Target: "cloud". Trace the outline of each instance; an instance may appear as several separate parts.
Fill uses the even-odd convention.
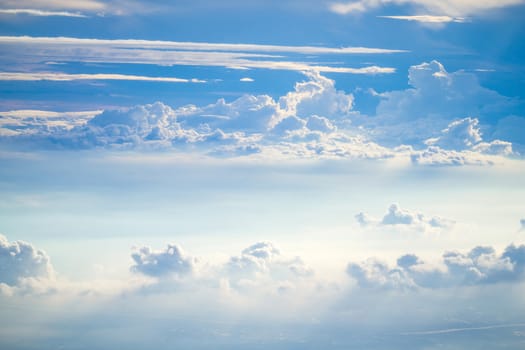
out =
[[[116,80],[139,81],[166,82],[177,83],[204,83],[204,80],[194,79],[185,79],[170,77],[152,77],[132,75],[114,74],[70,74],[54,72],[50,73],[35,72],[33,73],[7,72],[0,72],[0,80],[11,81],[39,81],[43,80],[54,81],[92,80]]]
[[[106,148],[116,150],[177,150],[183,153],[198,153],[214,157],[249,157],[261,159],[319,158],[328,159],[346,158],[373,159],[400,158],[418,165],[485,165],[500,162],[503,156],[515,156],[511,143],[501,140],[483,141],[478,119],[470,117],[450,121],[437,131],[435,125],[429,125],[426,119],[407,120],[397,124],[388,115],[365,119],[354,110],[354,94],[337,89],[334,81],[315,71],[304,71],[305,79],[296,83],[293,90],[276,99],[266,95],[244,95],[232,101],[221,98],[214,103],[202,106],[186,105],[173,108],[160,102],[101,112],[70,112],[66,113],[27,111],[0,112],[0,143],[10,150]],[[426,131],[417,134],[417,139],[399,136],[395,130],[410,130],[422,120],[421,125],[413,128]],[[390,97],[397,92],[384,93]],[[408,108],[409,102],[402,108]],[[426,135],[433,136],[422,139]]]
[[[520,228],[521,226],[520,230],[522,231],[525,231],[525,219],[521,219],[520,222]]]
[[[408,83],[413,87],[408,89],[384,92],[377,95],[380,99],[374,118],[367,118],[361,121],[363,126],[370,130],[372,140],[387,145],[397,145],[401,142],[418,148],[423,146],[426,140],[439,136],[443,139],[449,137],[458,136],[456,132],[470,122],[470,129],[479,129],[476,121],[480,120],[489,123],[509,110],[513,103],[509,98],[500,95],[496,92],[482,87],[474,74],[461,71],[449,73],[440,62],[434,60],[409,67]],[[464,116],[477,116],[464,118],[457,126],[453,122]],[[476,139],[469,139],[470,143],[475,143]],[[462,147],[456,151],[466,149]],[[446,135],[441,135],[444,131]]]
[[[243,77],[245,78],[241,78],[240,81],[241,82],[254,82],[254,79],[247,77]]]
[[[410,16],[378,16],[379,18],[394,19],[399,20],[412,21],[424,23],[432,23],[436,24],[454,22],[459,23],[463,23],[467,21],[465,18],[461,17],[440,16],[430,15],[412,15]]]
[[[270,290],[285,291],[282,289],[295,288],[296,284],[300,284],[304,278],[312,277],[314,273],[313,269],[306,265],[300,257],[290,258],[282,255],[280,250],[272,242],[262,241],[254,244],[244,249],[239,256],[234,256],[224,265],[224,276],[228,281],[229,285],[237,289],[244,291],[261,288],[262,289],[270,288]]]
[[[419,259],[416,255],[408,254],[400,257],[397,261],[396,266],[392,268],[380,261],[372,258],[360,263],[350,263],[347,268],[347,272],[357,283],[360,288],[393,289],[411,289],[428,288],[432,289],[485,284],[493,284],[505,282],[516,282],[523,281],[525,276],[525,245],[509,245],[502,254],[497,254],[494,248],[478,246],[466,254],[455,251],[451,251],[443,253],[441,263],[437,265],[428,264]]]
[[[440,229],[447,229],[454,225],[454,221],[437,216],[429,217],[419,212],[411,211],[402,208],[396,203],[390,205],[387,212],[380,221],[375,219],[366,213],[362,212],[355,215],[357,222],[364,227],[373,225],[380,226],[387,226],[408,227],[425,230]]]
[[[50,16],[69,17],[85,18],[88,17],[80,13],[76,13],[64,11],[51,11],[31,9],[0,9],[0,14],[15,15],[26,15],[44,17]]]
[[[47,279],[53,277],[54,273],[49,257],[44,251],[37,249],[29,243],[22,241],[9,242],[5,236],[0,235],[0,285],[5,284],[9,286],[17,286],[23,284],[25,279]]]
[[[46,37],[17,37],[1,36],[0,45],[11,52],[12,57],[17,57],[16,62],[10,62],[11,65],[19,65],[24,63],[21,58],[32,64],[36,61],[49,60],[56,62],[68,61],[87,62],[122,63],[165,65],[232,67],[241,68],[304,71],[312,71],[357,74],[385,74],[394,73],[396,69],[389,67],[370,66],[358,67],[343,67],[335,65],[318,65],[306,56],[300,61],[291,61],[282,56],[268,55],[275,53],[288,53],[306,55],[317,54],[380,54],[400,52],[396,50],[369,48],[339,48],[300,46],[289,46],[242,44],[204,43],[137,40],[133,39],[121,40],[85,39],[61,37],[54,38]]]
[[[55,0],[51,1],[43,0],[0,0],[0,6],[8,8],[32,8],[43,9],[74,10],[97,11],[103,10],[106,6],[104,2],[92,0]]]
[[[149,247],[146,246],[138,248],[131,256],[135,264],[131,267],[131,271],[153,277],[164,277],[169,276],[180,277],[191,274],[194,268],[195,259],[189,256],[187,256],[179,246],[175,244],[168,244],[166,250],[153,250]]]
[[[434,13],[442,15],[455,16],[466,16],[476,14],[482,14],[487,11],[499,9],[515,5],[523,4],[524,0],[488,0],[484,1],[466,0],[455,1],[455,0],[446,1],[418,0],[357,0],[349,2],[335,2],[330,4],[329,8],[332,12],[343,15],[366,12],[382,7],[393,5],[404,6],[409,5],[414,9],[418,9],[430,13]]]

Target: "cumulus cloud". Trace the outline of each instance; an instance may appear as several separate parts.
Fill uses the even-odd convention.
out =
[[[179,246],[175,244],[168,244],[165,250],[153,250],[149,247],[146,246],[138,248],[131,256],[135,264],[131,268],[131,272],[140,273],[148,276],[157,277],[162,277],[171,276],[180,277],[191,274],[194,268],[195,259],[189,256],[187,256]]]
[[[416,146],[422,146],[425,140],[435,137],[453,121],[464,116],[475,116],[482,119],[488,116],[492,116],[508,109],[512,104],[510,99],[481,86],[475,74],[462,71],[449,73],[440,62],[434,60],[409,67],[408,83],[413,87],[405,90],[390,91],[379,94],[380,100],[376,110],[376,117],[365,120],[364,125],[371,130],[374,140],[390,145],[396,145],[400,142]]]
[[[518,281],[523,281],[525,277],[525,245],[509,245],[502,254],[498,254],[493,247],[478,246],[467,253],[452,251],[444,253],[440,264],[434,265],[426,263],[414,254],[408,254],[400,257],[394,267],[390,267],[386,264],[376,259],[369,259],[361,263],[350,263],[347,268],[347,272],[357,283],[359,287],[366,288],[397,289],[434,288],[443,288]]]
[[[5,236],[0,235],[0,284],[5,284],[9,286],[16,286],[21,284],[26,279],[47,279],[53,277],[54,273],[49,257],[45,252],[36,248],[29,243],[22,241],[9,242]]]
[[[225,275],[232,287],[243,289],[250,286],[252,287],[264,285],[281,289],[284,283],[289,287],[293,287],[298,279],[309,277],[313,275],[313,270],[303,262],[300,257],[291,258],[282,255],[280,250],[271,242],[263,241],[254,244],[244,249],[239,256],[233,256],[226,264],[224,269]]]
[[[493,164],[502,156],[516,155],[510,142],[496,139],[488,140],[483,139],[478,119],[473,117],[448,120],[449,115],[434,118],[424,110],[429,105],[447,106],[454,103],[428,103],[427,99],[435,95],[442,99],[449,92],[452,100],[464,92],[456,73],[447,73],[439,62],[434,61],[410,68],[410,80],[416,89],[383,93],[377,116],[365,119],[354,110],[354,95],[337,89],[334,81],[315,71],[304,71],[306,79],[295,84],[293,90],[276,99],[266,95],[244,95],[232,101],[221,99],[204,106],[187,105],[174,108],[159,102],[117,110],[107,110],[91,115],[87,112],[60,113],[29,111],[0,112],[0,142],[8,148],[23,149],[86,149],[93,148],[159,150],[177,150],[183,152],[194,152],[216,157],[290,158],[349,158],[370,159],[403,158],[419,165],[480,165]],[[401,114],[419,109],[427,117],[399,119]],[[396,104],[386,116],[383,104]],[[480,96],[493,93],[476,85]],[[496,94],[497,100],[502,97]]]
[[[444,229],[449,228],[454,225],[454,221],[437,216],[429,217],[419,212],[411,211],[402,208],[396,203],[390,205],[387,212],[381,220],[374,219],[369,214],[362,212],[354,216],[359,224],[364,227],[372,225],[381,226],[389,226],[408,227],[425,230],[426,229]]]

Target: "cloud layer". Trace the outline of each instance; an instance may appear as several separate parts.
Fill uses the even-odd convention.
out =
[[[106,110],[91,116],[69,118],[76,113],[56,114],[52,119],[48,112],[13,111],[0,113],[0,140],[7,148],[24,149],[78,149],[101,148],[119,149],[178,150],[184,152],[196,152],[215,157],[230,157],[247,156],[263,158],[349,158],[371,159],[403,158],[420,165],[478,165],[493,164],[501,157],[516,156],[511,142],[485,137],[482,133],[479,119],[475,117],[456,118],[468,112],[479,112],[508,103],[506,98],[480,86],[473,75],[459,72],[449,74],[438,61],[412,66],[409,71],[409,81],[414,88],[378,94],[381,100],[373,117],[365,116],[354,110],[355,95],[337,89],[334,81],[315,71],[304,72],[306,80],[297,82],[293,90],[275,99],[267,95],[245,95],[230,102],[222,99],[205,106],[185,105],[175,109],[160,102],[116,110]],[[56,75],[57,79],[167,79],[178,82],[200,82],[196,80],[106,75]],[[25,72],[32,79],[43,79],[48,77]],[[479,109],[481,99],[485,101],[483,109]]]

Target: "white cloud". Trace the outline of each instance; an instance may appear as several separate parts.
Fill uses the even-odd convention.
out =
[[[405,90],[388,91],[379,94],[380,101],[377,107],[375,117],[362,119],[360,123],[369,130],[371,139],[382,144],[396,146],[401,143],[411,145],[416,148],[423,147],[426,140],[438,137],[445,138],[455,136],[454,132],[458,131],[467,124],[471,124],[470,128],[479,130],[478,124],[473,125],[473,120],[482,120],[493,115],[495,111],[500,114],[511,107],[513,102],[508,98],[481,86],[475,74],[460,71],[449,73],[439,61],[433,61],[409,67],[408,83],[413,87]],[[452,125],[453,121],[465,116],[476,116],[464,119],[458,126]],[[443,135],[444,130],[448,127],[449,131]]]
[[[419,212],[403,209],[396,203],[390,205],[387,212],[381,220],[374,219],[369,214],[362,212],[354,216],[359,224],[364,227],[372,225],[383,226],[392,226],[403,227],[403,226],[421,230],[448,229],[454,225],[454,221],[437,216],[433,216],[429,217]]]
[[[168,244],[165,250],[160,250],[156,251],[146,246],[138,248],[131,256],[135,264],[131,267],[131,271],[154,277],[163,277],[170,276],[181,277],[192,273],[195,262],[194,258],[186,255],[178,245],[172,244]]]
[[[462,17],[438,16],[432,15],[412,15],[410,16],[377,16],[380,18],[394,19],[399,20],[412,21],[424,23],[432,23],[436,24],[454,22],[458,23],[462,23],[468,21]]]
[[[64,11],[51,11],[32,9],[0,9],[0,14],[15,15],[26,15],[44,17],[49,16],[72,17],[83,18],[88,17],[80,13],[76,13]]]
[[[47,279],[53,277],[54,273],[49,257],[44,251],[37,249],[29,243],[22,241],[9,242],[5,236],[0,235],[0,285],[4,284],[10,286],[17,286],[23,284],[25,279]]]
[[[197,79],[184,79],[172,77],[153,77],[132,75],[114,74],[71,74],[52,72],[47,73],[39,72],[28,73],[16,72],[0,72],[0,80],[13,81],[39,81],[43,80],[54,81],[92,80],[116,80],[139,81],[168,82],[175,83],[204,83],[205,81]]]
[[[168,49],[190,51],[201,51],[212,52],[216,51],[229,52],[290,53],[304,54],[308,55],[315,54],[341,54],[345,55],[358,54],[386,54],[407,52],[403,50],[360,47],[347,47],[337,48],[317,46],[295,46],[273,45],[247,44],[214,43],[198,42],[185,42],[135,39],[93,39],[66,37],[44,37],[18,36],[0,36],[0,42],[5,44],[16,43],[51,46],[57,45],[89,47],[101,47],[116,48],[121,47],[139,49],[143,48],[156,49]]]
[[[241,78],[240,81],[241,82],[254,82],[254,79],[247,77],[243,77],[245,78]]]
[[[434,265],[425,263],[413,254],[404,255],[397,260],[396,266],[392,268],[376,259],[369,259],[361,263],[349,263],[347,273],[357,282],[359,287],[366,288],[406,289],[421,288],[443,288],[517,281],[523,281],[525,277],[525,245],[518,246],[509,245],[502,254],[497,254],[493,247],[476,247],[466,254],[454,251],[446,252],[442,255],[442,260],[440,264]]]
[[[401,6],[410,5],[415,9],[429,13],[451,16],[465,16],[477,14],[481,14],[487,11],[508,7],[509,6],[523,4],[524,0],[487,0],[483,1],[469,0],[447,0],[443,1],[423,0],[356,0],[348,2],[337,2],[331,3],[329,7],[331,11],[343,15],[370,11],[384,6],[397,5]]]
[[[98,11],[102,10],[106,7],[105,3],[101,1],[89,0],[54,0],[50,1],[46,0],[1,0],[0,3],[1,6],[7,8],[33,8],[42,9],[75,10]]]
[[[268,53],[297,53],[305,55],[312,54],[359,54],[363,53],[376,54],[392,53],[399,51],[370,48],[336,48],[301,46],[289,46],[242,44],[203,43],[137,40],[115,40],[87,39],[60,37],[55,38],[45,37],[15,37],[1,36],[0,45],[6,45],[12,56],[19,58],[14,64],[21,64],[20,58],[25,58],[30,61],[39,60],[48,60],[56,62],[65,61],[170,65],[207,66],[281,70],[331,72],[336,73],[359,74],[385,74],[394,73],[396,69],[389,67],[370,66],[360,67],[348,67],[321,65],[309,61],[306,57],[299,61],[291,61],[281,56],[272,56]]]

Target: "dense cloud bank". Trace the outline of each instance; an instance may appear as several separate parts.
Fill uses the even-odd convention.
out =
[[[403,91],[384,92],[377,95],[380,99],[375,116],[365,116],[354,110],[354,95],[336,89],[335,82],[316,72],[305,72],[306,80],[295,84],[294,90],[276,99],[266,95],[245,95],[231,102],[221,99],[215,103],[204,106],[189,105],[173,108],[160,102],[117,110],[95,111],[91,113],[61,113],[14,111],[0,113],[0,142],[3,148],[19,150],[52,149],[73,150],[99,148],[118,150],[134,150],[196,152],[215,157],[233,157],[244,156],[268,158],[354,158],[381,159],[399,156],[409,158],[416,164],[445,165],[492,164],[495,156],[516,156],[510,141],[484,137],[479,118],[504,108],[510,103],[508,99],[480,86],[473,74],[462,72],[448,73],[438,61],[412,66],[409,71],[409,82],[413,87]],[[490,134],[506,137],[519,145],[525,141],[513,134],[509,135],[509,123],[521,121],[520,117],[508,117],[492,128]]]

